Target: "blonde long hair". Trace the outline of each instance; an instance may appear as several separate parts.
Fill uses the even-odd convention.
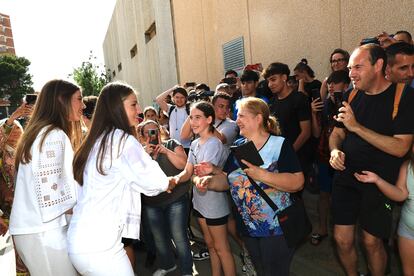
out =
[[[262,125],[263,129],[267,132],[276,135],[280,135],[281,133],[278,121],[275,117],[270,115],[270,111],[268,106],[266,102],[261,99],[253,97],[244,98],[238,102],[238,110],[245,109],[256,116],[260,114],[263,118]]]

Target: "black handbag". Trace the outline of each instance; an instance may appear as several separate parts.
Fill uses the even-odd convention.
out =
[[[295,195],[290,192],[290,197],[293,204],[278,213],[276,213],[278,209],[276,205],[256,182],[252,178],[248,176],[249,181],[250,181],[257,191],[262,197],[266,201],[276,214],[278,218],[279,224],[281,226],[284,236],[289,248],[294,248],[301,244],[302,241],[311,233],[312,229],[312,225],[306,212],[304,204],[302,199]]]

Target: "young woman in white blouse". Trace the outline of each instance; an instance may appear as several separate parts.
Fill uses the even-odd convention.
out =
[[[150,196],[155,196],[169,188],[168,179],[155,161],[147,154],[134,136],[140,110],[136,94],[130,86],[120,83],[110,83],[104,87],[99,96],[88,134],[74,158],[73,167],[75,178],[83,188],[82,193],[74,210],[68,233],[68,249],[70,258],[80,274],[87,275],[111,276],[115,275],[130,276],[134,275],[132,267],[121,242],[121,237],[137,239],[139,235],[139,228],[141,216],[141,193]]]
[[[71,141],[74,136],[73,123],[80,120],[84,106],[82,102],[82,95],[79,87],[69,82],[62,80],[52,80],[45,84],[39,95],[31,117],[16,150],[15,161],[17,172],[15,194],[10,219],[10,232],[13,236],[17,252],[29,270],[32,276],[63,275],[77,275],[76,271],[69,260],[66,243],[67,221],[65,215],[76,203],[77,195],[77,185],[74,179],[72,170],[73,152]]]

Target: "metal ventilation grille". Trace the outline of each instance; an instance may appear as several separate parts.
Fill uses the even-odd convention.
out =
[[[226,43],[222,45],[223,51],[224,71],[228,71],[226,70],[241,68],[245,66],[244,44],[244,42],[243,37],[240,37]]]

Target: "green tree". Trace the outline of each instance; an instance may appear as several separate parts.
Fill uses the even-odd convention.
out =
[[[30,61],[23,57],[19,57],[12,55],[2,55],[0,58],[0,98],[9,97],[10,102],[12,106],[19,105],[21,100],[25,94],[34,92],[33,87],[32,76],[28,73],[29,69]]]
[[[80,67],[74,69],[72,74],[70,74],[73,78],[76,83],[82,88],[82,92],[84,96],[94,95],[98,95],[102,88],[106,84],[110,81],[110,76],[108,72],[100,66],[95,64],[96,58],[90,50],[90,54],[88,60],[83,62]]]

